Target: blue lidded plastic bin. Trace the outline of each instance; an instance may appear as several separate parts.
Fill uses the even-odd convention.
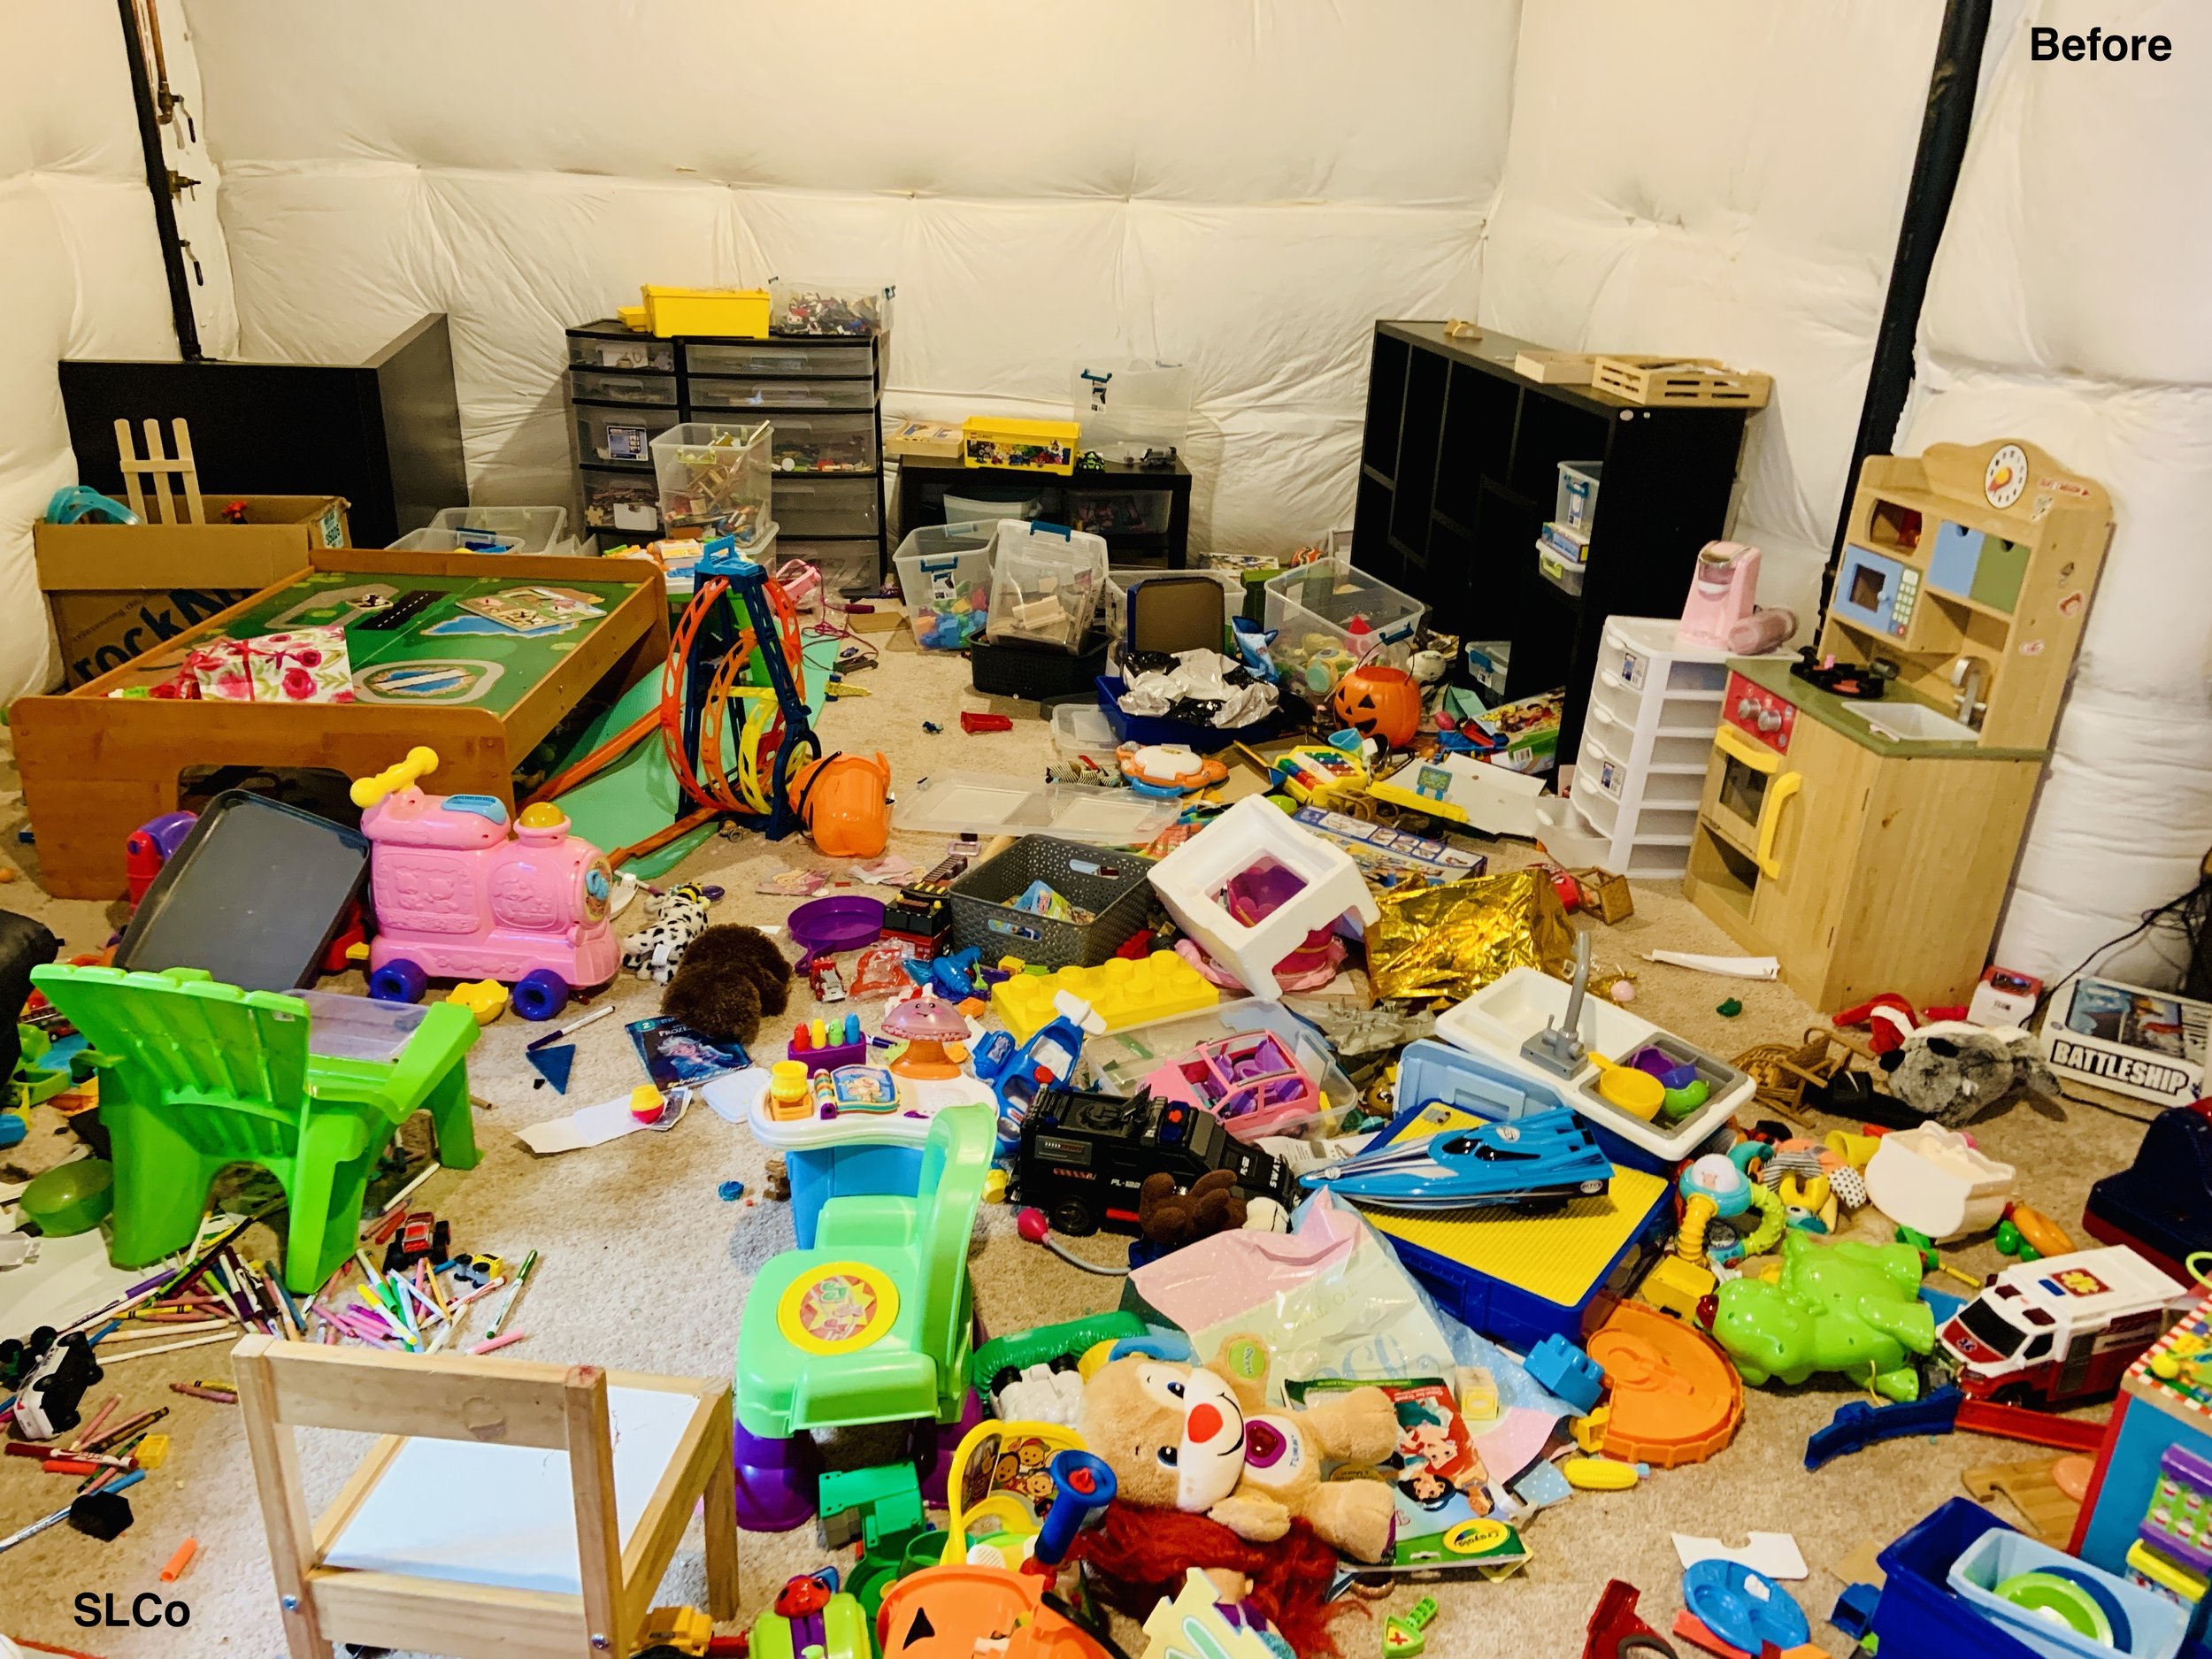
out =
[[[2133,1659],[2175,1659],[2188,1624],[2188,1613],[2177,1603],[2016,1532],[1985,1532],[1955,1559],[1946,1578],[1951,1589],[2047,1659],[2104,1659],[2116,1654]],[[2050,1575],[2073,1594],[2099,1608],[2110,1624],[2111,1641],[2099,1641],[1996,1594],[1996,1587],[2026,1572]]]
[[[1117,741],[1152,745],[1185,745],[1202,754],[1211,754],[1239,741],[1256,741],[1273,730],[1278,717],[1274,714],[1239,728],[1221,728],[1166,718],[1128,714],[1119,707],[1118,700],[1127,687],[1120,676],[1100,676],[1095,682],[1101,708],[1113,730]]]

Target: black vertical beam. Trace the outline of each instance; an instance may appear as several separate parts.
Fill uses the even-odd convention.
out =
[[[1980,65],[1991,14],[1991,0],[1947,0],[1932,72],[1926,106],[1844,496],[1822,585],[1821,612],[1825,613],[1863,461],[1871,454],[1889,451],[1913,378],[1916,336],[1935,253],[1947,221],[1968,142]]]
[[[180,357],[186,362],[204,361],[169,183],[169,171],[164,153],[134,0],[118,0],[145,169]]]

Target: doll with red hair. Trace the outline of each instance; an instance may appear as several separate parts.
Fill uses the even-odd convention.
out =
[[[1368,1616],[1356,1601],[1327,1600],[1338,1555],[1304,1521],[1294,1521],[1286,1535],[1271,1543],[1252,1544],[1204,1515],[1117,1503],[1109,1509],[1099,1526],[1077,1535],[1068,1558],[1083,1563],[1091,1586],[1105,1603],[1141,1623],[1161,1600],[1179,1594],[1189,1568],[1201,1568],[1214,1580],[1223,1615],[1260,1635],[1289,1659],[1338,1658],[1335,1626],[1347,1615]]]

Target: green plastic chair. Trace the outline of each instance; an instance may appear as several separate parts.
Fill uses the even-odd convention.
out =
[[[101,1122],[111,1136],[115,1199],[110,1257],[119,1267],[144,1266],[192,1244],[215,1176],[231,1164],[255,1164],[277,1178],[289,1202],[283,1282],[295,1293],[313,1294],[357,1246],[366,1181],[402,1123],[420,1108],[432,1112],[440,1163],[460,1171],[477,1164],[465,1059],[478,1033],[473,1016],[457,1004],[434,1003],[394,1061],[337,1058],[311,1052],[310,1004],[298,997],[215,983],[204,970],[173,969],[158,973],[53,964],[35,968],[32,981],[84,1034],[101,1079]]]
[[[987,1106],[961,1106],[939,1111],[925,1144],[917,1193],[910,1198],[894,1194],[835,1197],[821,1207],[814,1248],[786,1251],[764,1265],[748,1294],[737,1346],[736,1413],[748,1434],[780,1440],[800,1432],[930,1417],[949,1425],[960,1417],[974,1326],[967,1252],[995,1144],[995,1118]]]

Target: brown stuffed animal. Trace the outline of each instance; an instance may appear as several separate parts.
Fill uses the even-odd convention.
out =
[[[757,1038],[763,1016],[781,1014],[787,1005],[792,971],[775,942],[752,926],[724,924],[706,927],[690,943],[664,995],[661,1010],[713,1041],[749,1046]]]
[[[1202,1513],[1252,1543],[1283,1538],[1297,1518],[1346,1556],[1368,1563],[1381,1560],[1390,1547],[1395,1509],[1392,1486],[1375,1479],[1322,1480],[1323,1463],[1376,1465],[1394,1454],[1400,1438],[1395,1411],[1383,1390],[1371,1386],[1317,1395],[1303,1410],[1266,1410],[1264,1375],[1244,1377],[1218,1362],[1199,1369],[1133,1355],[1105,1364],[1085,1385],[1078,1427],[1087,1447],[1114,1470],[1120,1498],[1133,1504]],[[1264,1354],[1256,1339],[1232,1337],[1222,1345],[1223,1354]]]
[[[1165,1171],[1156,1171],[1146,1178],[1140,1189],[1139,1219],[1141,1234],[1147,1241],[1164,1249],[1174,1249],[1218,1233],[1243,1227],[1248,1212],[1246,1201],[1236,1193],[1237,1177],[1228,1170],[1212,1170],[1202,1175],[1185,1192],[1179,1191],[1173,1177]]]

